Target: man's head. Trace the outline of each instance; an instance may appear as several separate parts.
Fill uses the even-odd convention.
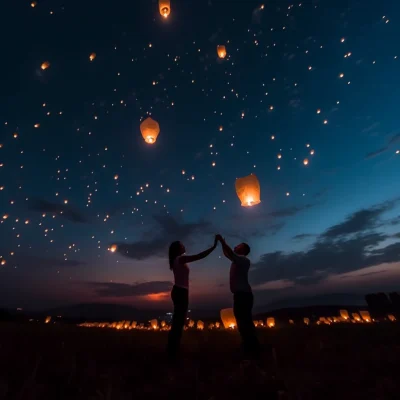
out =
[[[240,243],[234,248],[234,252],[239,255],[247,256],[250,252],[250,246],[246,243]]]

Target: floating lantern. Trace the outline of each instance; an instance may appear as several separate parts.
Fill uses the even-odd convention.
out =
[[[222,309],[220,312],[220,317],[224,326],[225,329],[232,329],[236,327],[237,325],[236,319],[234,315],[233,308],[225,308],[227,309]]]
[[[165,321],[161,321],[161,326],[163,329],[166,325],[166,322]]]
[[[303,163],[306,167],[308,165],[309,161],[307,158],[303,160]]]
[[[196,323],[192,320],[189,320],[188,326],[191,328],[193,328],[195,324]]]
[[[303,318],[303,321],[305,325],[309,325],[310,323],[310,319],[308,318]]]
[[[156,319],[152,319],[154,320],[150,320],[150,324],[152,329],[156,330],[158,327],[158,320]]]
[[[160,13],[164,18],[168,18],[169,14],[170,16],[171,9],[170,0],[159,0],[159,9]]]
[[[197,322],[197,329],[199,330],[203,330],[204,328],[204,322],[200,320]]]
[[[361,322],[361,318],[359,314],[357,313],[352,313],[352,315],[355,321],[357,322]]]
[[[95,60],[96,57],[96,53],[91,53],[89,57],[89,58],[91,62]]]
[[[217,329],[220,328],[220,322],[216,322],[215,325],[215,326]]]
[[[140,128],[142,136],[146,143],[152,144],[155,143],[160,132],[160,128],[158,123],[150,117],[149,117],[143,121],[140,125]]]
[[[43,62],[41,66],[41,69],[44,70],[48,69],[50,67],[50,63],[47,61],[45,62]]]
[[[219,58],[224,59],[226,56],[227,55],[226,48],[224,45],[218,45],[217,48],[217,53]]]
[[[128,329],[130,327],[131,323],[130,321],[124,321],[124,329]]]
[[[392,314],[388,314],[388,318],[391,322],[395,322],[396,321],[396,317]]]
[[[367,311],[360,311],[360,314],[362,318],[365,322],[371,322],[372,320],[372,319],[369,312]]]
[[[339,310],[339,311],[341,318],[343,318],[345,320],[349,320],[350,318],[349,314],[347,310],[343,309],[344,310]]]
[[[257,177],[253,174],[242,178],[238,178],[235,183],[236,193],[241,202],[241,206],[246,207],[250,207],[258,204],[261,202],[260,197],[260,185]]]
[[[45,322],[46,324],[50,323],[51,319],[51,316],[47,316],[45,320]]]
[[[38,2],[34,1],[32,2],[31,3],[31,7],[34,8],[36,7],[37,3]]]
[[[109,248],[110,252],[115,253],[117,249],[117,245],[114,244]]]
[[[131,326],[131,328],[135,329],[137,326],[137,321],[132,321]]]
[[[290,319],[289,320],[289,324],[294,325],[294,320]]]
[[[267,319],[266,323],[269,328],[275,327],[275,318],[271,317],[267,318]]]

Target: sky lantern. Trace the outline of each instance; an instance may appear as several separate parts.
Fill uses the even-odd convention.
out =
[[[132,321],[131,326],[132,329],[135,329],[137,325],[137,321]]]
[[[309,161],[306,157],[303,161],[303,163],[306,167],[308,165]]]
[[[43,62],[41,65],[41,69],[44,70],[48,69],[50,67],[50,63],[47,61]]]
[[[391,322],[395,322],[396,321],[396,317],[392,314],[388,314],[388,318]]]
[[[366,322],[371,322],[372,320],[372,319],[369,312],[367,311],[360,311],[361,318]]]
[[[220,312],[220,317],[224,326],[225,329],[232,329],[236,327],[237,325],[236,319],[234,315],[233,308],[225,308],[227,309],[222,309]]]
[[[140,125],[140,128],[142,136],[146,143],[153,144],[155,143],[160,132],[160,128],[158,123],[150,117],[149,117],[143,121]]]
[[[170,16],[171,9],[170,0],[159,0],[159,9],[160,13],[164,18],[168,18],[169,14]]]
[[[195,324],[196,323],[192,320],[189,320],[188,326],[191,328],[193,328]]]
[[[204,322],[200,320],[197,322],[197,329],[199,330],[203,330],[204,328]]]
[[[304,320],[303,321],[305,325],[309,325],[310,323],[310,319],[306,317],[302,319]]]
[[[96,53],[91,53],[89,57],[90,61],[94,61],[94,60],[96,57]]]
[[[344,309],[340,310],[339,311],[341,318],[343,318],[345,320],[349,320],[350,318],[348,311]]]
[[[37,3],[38,2],[34,1],[32,2],[31,3],[31,7],[34,8],[36,7]]]
[[[156,319],[154,319],[150,321],[151,328],[155,330],[158,328],[158,320]]]
[[[352,315],[355,321],[360,322],[361,322],[361,319],[359,314],[357,313],[352,313]]]
[[[217,53],[219,58],[224,59],[226,56],[227,55],[226,48],[224,45],[218,45],[217,48]]]
[[[114,245],[111,245],[109,249],[111,251],[109,252],[115,253],[117,249],[117,245],[116,244],[112,244]]]
[[[266,322],[268,327],[271,328],[275,327],[275,318],[271,317],[269,317]]]
[[[253,173],[245,177],[236,179],[235,186],[237,195],[240,200],[243,207],[250,207],[258,204],[261,202],[260,197],[260,186],[259,182],[257,178]]]
[[[51,319],[51,316],[47,316],[45,320],[45,322],[46,324],[50,323]]]

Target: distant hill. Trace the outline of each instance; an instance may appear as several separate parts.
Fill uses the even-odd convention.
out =
[[[323,306],[332,306],[330,305],[339,306],[349,305],[356,306],[361,306],[366,307],[366,303],[364,295],[350,294],[329,294],[323,295],[310,297],[298,298],[291,298],[278,301],[269,304],[265,306],[260,306],[254,309],[254,313],[259,313],[276,310],[301,307],[302,308],[306,307]]]
[[[56,308],[47,310],[45,314],[53,316],[62,316],[63,319],[73,319],[93,321],[95,320],[100,321],[132,320],[144,321],[149,318],[153,318],[164,315],[166,311],[160,310],[140,310],[130,306],[114,304],[91,303],[87,304],[80,304]]]

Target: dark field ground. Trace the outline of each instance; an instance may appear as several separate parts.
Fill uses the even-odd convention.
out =
[[[236,332],[220,331],[185,331],[183,343],[184,358],[181,366],[172,369],[168,367],[164,355],[166,332],[132,331],[121,331],[60,325],[12,324],[0,324],[0,399],[168,399],[243,399],[248,400],[254,398],[271,399],[276,398],[274,374],[286,387],[286,393],[279,398],[301,399],[400,399],[400,324],[342,324],[331,326],[299,326],[277,329],[258,329],[260,340],[264,343],[270,342],[275,349],[277,365],[260,369],[256,366],[239,362],[238,355],[239,338]]]

